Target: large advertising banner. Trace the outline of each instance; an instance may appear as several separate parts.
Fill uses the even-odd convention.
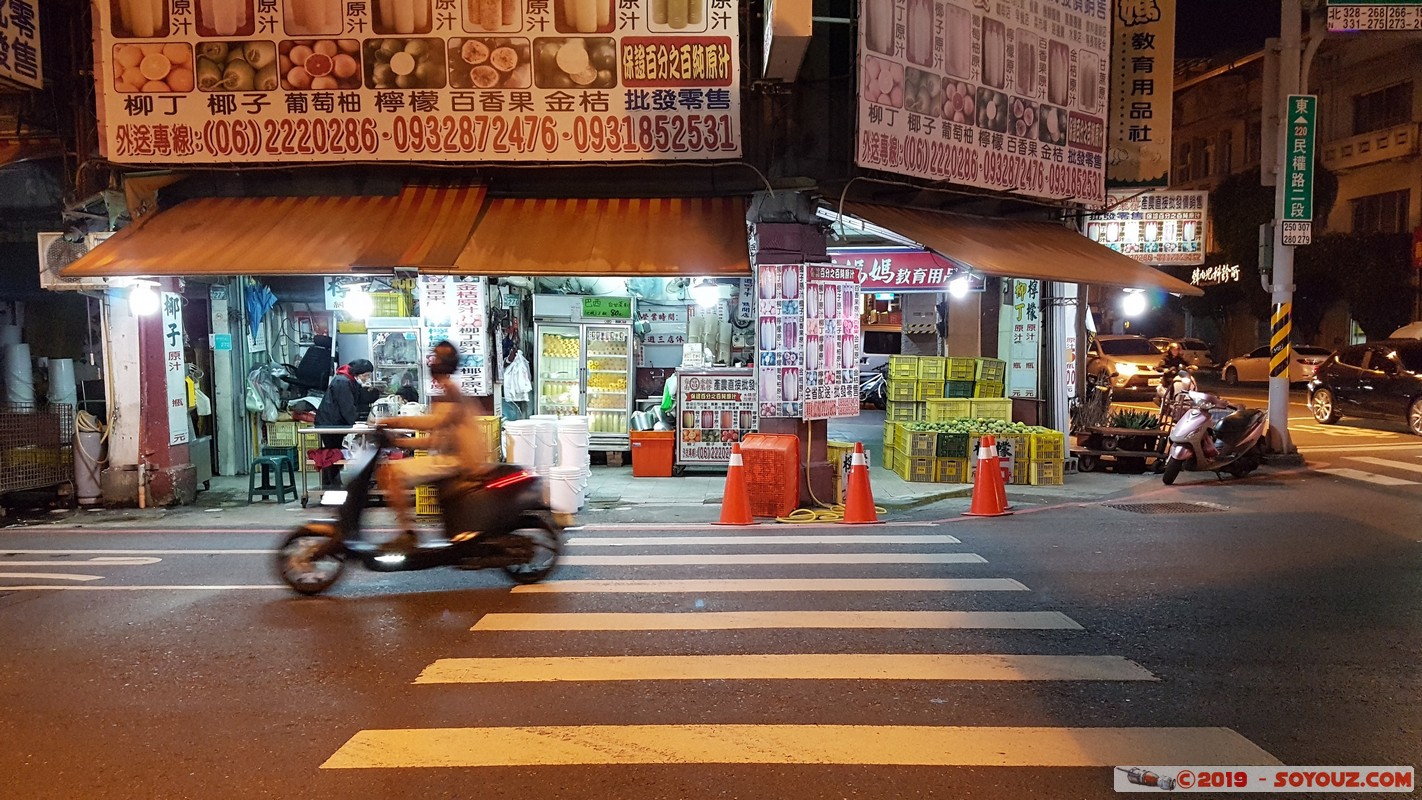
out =
[[[1107,0],[860,0],[857,165],[912,176],[1056,200],[1072,200],[1099,207],[1104,201],[1107,77],[1107,60],[1111,27]]]
[[[460,352],[460,367],[454,378],[464,394],[474,396],[489,396],[492,392],[492,381],[488,321],[488,285],[486,276],[420,276],[421,304],[421,322],[426,332],[427,344],[432,345],[442,340],[449,340]],[[427,368],[424,372],[427,383],[431,383]]]
[[[38,0],[0,0],[0,87],[8,80],[34,88],[44,88]]]
[[[1171,141],[1173,102],[1176,0],[1115,0],[1115,28],[1112,40],[1112,73],[1107,184],[1112,187],[1167,187],[1170,181]]]
[[[763,418],[804,418],[805,407],[803,394],[805,354],[805,316],[804,297],[806,282],[804,264],[767,265],[759,265],[759,298],[757,324],[757,355],[759,416]]]
[[[1088,217],[1086,234],[1088,238],[1144,264],[1198,266],[1204,263],[1208,218],[1208,193],[1203,191],[1152,191],[1132,194],[1111,193],[1112,202],[1107,212]]]
[[[94,0],[97,30],[96,74],[104,156],[119,163],[225,163],[399,160],[497,162],[688,160],[734,158],[741,154],[737,5],[730,0]]]
[[[860,306],[859,273],[855,268],[837,265],[807,264],[805,300],[805,419],[820,419],[857,416],[860,410],[859,361],[861,346],[859,311]]]

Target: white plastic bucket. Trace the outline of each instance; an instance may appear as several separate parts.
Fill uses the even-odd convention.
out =
[[[534,422],[527,420],[516,420],[507,422],[504,427],[507,439],[506,458],[509,463],[529,468],[537,467],[537,430]]]
[[[534,417],[533,421],[536,433],[536,457],[535,466],[540,467],[551,467],[555,464],[557,443],[557,425],[556,418],[551,419]]]
[[[550,508],[557,513],[573,513],[581,509],[585,501],[586,479],[580,467],[552,467],[548,481]]]
[[[558,464],[563,467],[586,467],[589,463],[589,433],[587,417],[565,417],[559,421],[557,426]]]

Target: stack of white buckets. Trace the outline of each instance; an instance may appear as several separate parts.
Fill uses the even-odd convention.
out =
[[[561,513],[573,513],[581,509],[585,503],[590,472],[588,418],[583,416],[534,415],[531,419],[505,422],[506,440],[506,461],[530,469],[544,479],[551,510]]]

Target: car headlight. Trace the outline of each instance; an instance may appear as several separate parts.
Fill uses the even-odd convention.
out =
[[[1116,372],[1121,375],[1129,377],[1134,375],[1139,371],[1137,365],[1127,362],[1117,362],[1115,365]]]

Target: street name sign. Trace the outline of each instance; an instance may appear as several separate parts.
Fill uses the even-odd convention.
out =
[[[1312,222],[1312,216],[1317,97],[1312,95],[1289,95],[1286,110],[1285,144],[1286,148],[1284,183],[1285,190],[1282,220],[1286,223],[1286,234],[1289,222]]]
[[[1327,15],[1327,24],[1329,32],[1360,31],[1422,31],[1422,0],[1328,0]]]

